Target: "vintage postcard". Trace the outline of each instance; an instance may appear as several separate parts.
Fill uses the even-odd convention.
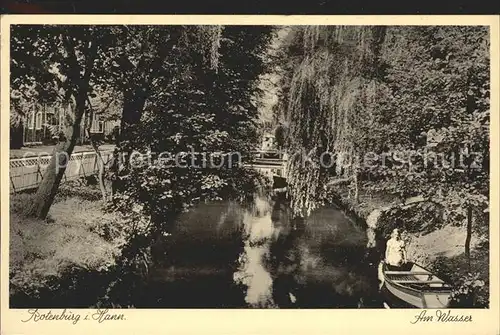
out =
[[[105,333],[190,334],[276,334],[413,333],[500,334],[498,318],[499,202],[499,18],[493,16],[209,16],[8,15],[1,19],[1,137],[1,246],[1,334]]]

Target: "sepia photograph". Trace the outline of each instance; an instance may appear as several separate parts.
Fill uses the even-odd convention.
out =
[[[93,308],[101,309],[441,309],[439,321],[469,322],[453,309],[490,309],[490,278],[490,25],[266,25],[48,24],[40,24],[13,24],[9,26],[9,106],[10,119],[8,291],[10,308],[32,310],[26,319],[50,318],[37,309]]]

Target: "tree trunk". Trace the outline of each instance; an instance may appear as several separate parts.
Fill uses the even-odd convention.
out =
[[[21,120],[20,122],[13,126],[11,126],[10,147],[10,149],[18,149],[22,148],[23,144],[23,134],[24,130],[23,125]]]
[[[470,271],[471,265],[470,247],[472,235],[472,226],[473,214],[473,210],[471,206],[470,205],[467,209],[467,216],[466,231],[467,229],[465,244],[465,255],[467,259],[469,269]]]
[[[86,122],[85,133],[90,142],[91,145],[96,155],[96,157],[99,162],[99,167],[98,178],[99,186],[101,191],[103,202],[106,202],[107,198],[107,192],[104,180],[105,164],[97,144],[94,138],[91,133],[92,121],[94,117],[94,113],[93,108],[89,100],[87,99],[90,109],[90,113],[85,118],[85,120],[89,119],[91,121]],[[112,99],[109,104],[103,110],[104,112],[111,103]]]
[[[178,41],[182,34],[183,28],[177,27],[171,31],[170,37],[165,43],[151,63],[149,67],[149,73],[146,78],[138,82],[133,83],[129,89],[124,92],[124,102],[122,112],[120,128],[120,133],[116,140],[115,145],[116,145],[113,159],[113,163],[110,169],[113,175],[112,182],[112,193],[115,194],[120,186],[120,171],[127,171],[130,156],[133,146],[131,142],[136,136],[136,130],[142,116],[146,101],[151,92],[153,79],[157,76],[159,71],[168,55]],[[146,65],[142,64],[143,58],[140,62],[139,70],[141,71]]]
[[[113,163],[110,169],[113,175],[112,182],[112,193],[115,194],[119,188],[120,180],[119,175],[121,170],[128,168],[128,164],[133,145],[129,142],[134,139],[136,135],[136,128],[141,118],[147,97],[147,90],[142,87],[138,87],[133,90],[129,91],[124,94],[124,102],[120,127],[120,132],[116,139],[114,152]]]
[[[41,219],[45,219],[53,202],[59,186],[64,174],[75,145],[79,135],[81,121],[84,113],[85,105],[85,99],[86,93],[81,93],[76,100],[76,105],[75,120],[72,126],[67,131],[68,137],[61,141],[54,147],[53,154],[41,183],[38,188],[33,201],[26,209],[25,214],[30,217],[35,217]]]
[[[124,94],[124,103],[122,113],[121,123],[120,142],[129,139],[133,138],[135,128],[141,119],[146,100],[148,96],[148,88],[141,86],[139,86],[129,91]]]
[[[97,146],[92,138],[90,137],[91,144],[97,156],[99,163],[99,168],[98,177],[99,185],[102,195],[102,196],[104,203],[107,199],[107,192],[106,187],[104,181],[105,164],[101,154]]]
[[[89,117],[84,116],[83,119],[83,127],[84,131],[82,135],[81,133],[80,140],[80,145],[84,145],[86,138],[86,136],[89,136],[90,138],[90,133],[87,134],[85,131],[87,128],[89,123],[88,118]],[[91,120],[90,123],[91,125]]]
[[[114,196],[117,192],[118,182],[119,166],[120,164],[119,159],[120,153],[118,141],[119,140],[115,139],[115,148],[112,155],[112,159],[110,168],[111,176],[111,198],[114,199]]]
[[[132,81],[128,90],[124,91],[124,103],[122,111],[119,140],[117,142],[119,149],[122,153],[131,153],[130,142],[124,145],[123,141],[131,141],[134,137],[137,126],[140,121],[144,109],[145,103],[151,93],[154,78],[158,78],[158,72],[162,67],[165,60],[176,44],[181,36],[183,31],[182,27],[177,27],[172,29],[170,37],[159,50],[150,64],[148,74],[143,78],[138,81]],[[143,68],[148,66],[142,63],[146,58],[142,58],[140,62],[139,71],[144,71]],[[128,157],[124,157],[124,161],[125,167],[127,167]]]
[[[99,186],[101,191],[103,202],[107,202],[107,191],[104,180],[105,166],[104,159],[103,159],[97,144],[92,136],[90,132],[90,126],[87,126],[86,132],[91,145],[96,155],[98,161],[99,169],[98,174],[98,178]]]
[[[69,68],[68,77],[76,87],[76,91],[72,92],[68,90],[68,99],[73,93],[75,97],[75,110],[73,124],[67,129],[64,140],[57,144],[54,148],[52,157],[40,185],[37,190],[34,200],[24,213],[28,216],[41,219],[45,219],[52,204],[74,148],[80,134],[82,119],[84,115],[89,88],[90,77],[93,72],[95,58],[97,54],[97,44],[89,35],[85,55],[85,64],[83,68],[79,64],[73,39],[68,35],[61,35],[66,47],[68,54],[68,64]]]

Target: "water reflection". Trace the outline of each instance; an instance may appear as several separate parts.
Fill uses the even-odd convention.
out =
[[[148,294],[153,307],[199,307],[308,308],[345,308],[378,307],[377,294],[378,289],[377,270],[366,261],[367,232],[336,208],[325,208],[315,212],[305,221],[291,218],[286,202],[282,199],[270,200],[263,196],[257,196],[253,204],[245,208],[233,203],[204,204],[182,217],[175,228],[168,243],[168,250],[165,263],[156,266],[151,278]]]
[[[257,196],[251,209],[246,211],[243,216],[243,232],[244,248],[238,259],[239,267],[233,278],[235,282],[246,286],[246,291],[245,302],[252,307],[257,307],[262,308],[275,306],[272,296],[272,290],[273,280],[270,274],[265,267],[265,261],[269,259],[270,253],[270,244],[272,240],[277,237],[278,232],[275,228],[271,219],[271,207],[268,200],[261,196]]]

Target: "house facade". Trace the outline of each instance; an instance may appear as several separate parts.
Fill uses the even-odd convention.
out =
[[[276,145],[275,136],[272,134],[268,133],[264,133],[262,137],[261,150],[264,151],[272,151],[276,150]]]
[[[29,112],[25,113],[19,124],[14,127],[11,124],[11,148],[19,148],[23,146],[38,145],[47,145],[55,143],[59,135],[63,130],[67,123],[70,113],[70,104],[36,104]],[[105,141],[113,133],[113,129],[120,124],[118,121],[114,121],[104,120],[102,115],[94,114],[92,120],[86,119],[82,120],[78,136],[80,145],[88,141],[85,130],[85,127],[91,122],[90,132],[98,138]]]

